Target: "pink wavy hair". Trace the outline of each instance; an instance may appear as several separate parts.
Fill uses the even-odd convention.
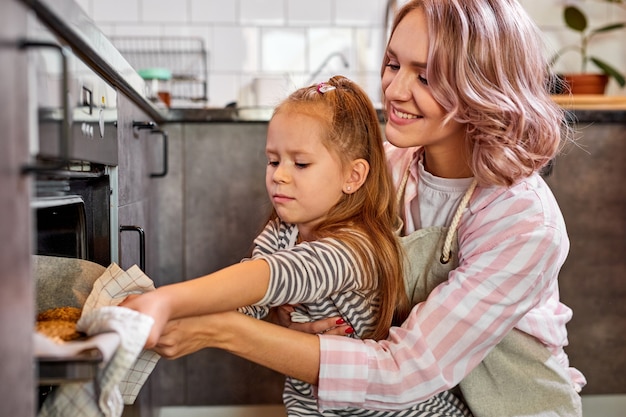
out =
[[[554,78],[549,72],[547,60],[543,55],[541,32],[516,0],[413,0],[403,6],[396,15],[391,32],[412,9],[421,8],[425,14],[430,39],[427,67],[427,78],[434,98],[449,113],[447,119],[467,124],[467,143],[471,157],[470,165],[477,180],[484,185],[511,185],[544,167],[557,153],[563,140],[571,134],[563,111],[549,96],[549,85]],[[384,59],[382,70],[388,62]]]

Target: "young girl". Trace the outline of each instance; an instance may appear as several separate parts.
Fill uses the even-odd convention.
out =
[[[404,242],[410,262],[407,268],[407,284],[412,300],[417,303],[402,326],[392,328],[386,341],[362,340],[332,336],[346,330],[342,325],[321,335],[306,334],[231,313],[205,316],[170,324],[160,341],[158,351],[168,356],[179,356],[196,350],[198,346],[221,348],[284,373],[317,385],[318,405],[323,409],[354,407],[398,410],[460,385],[462,396],[475,416],[581,416],[581,403],[577,393],[586,382],[582,374],[570,365],[564,349],[568,342],[566,326],[573,312],[559,301],[558,274],[569,249],[567,231],[556,200],[538,172],[556,155],[564,128],[564,112],[550,99],[547,87],[549,76],[539,30],[516,0],[412,0],[397,13],[385,54],[382,72],[383,102],[388,118],[384,132],[390,144],[387,155],[401,199]],[[331,319],[299,327],[307,331],[320,332],[337,326]]]
[[[365,92],[345,77],[337,76],[325,83],[297,90],[276,108],[268,127],[266,147],[267,160],[266,186],[276,214],[256,239],[251,259],[197,279],[162,287],[152,292],[128,298],[122,305],[150,315],[156,320],[147,345],[155,344],[168,320],[230,310],[249,305],[239,310],[258,318],[264,318],[272,305],[298,304],[294,316],[309,321],[336,316],[349,325],[353,336],[384,339],[390,326],[405,319],[409,309],[403,281],[401,251],[394,231],[397,227],[396,197],[386,165],[382,136],[377,115]],[[311,385],[288,377],[285,385],[284,400],[290,416],[320,415]],[[397,413],[378,413],[361,410],[358,415],[409,415],[410,410]],[[351,409],[335,415],[354,415]],[[436,398],[432,402],[444,402]]]

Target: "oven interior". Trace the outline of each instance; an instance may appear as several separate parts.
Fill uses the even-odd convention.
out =
[[[111,189],[109,175],[106,174],[105,167],[88,163],[89,171],[68,170],[39,175],[36,180],[36,195],[33,205],[33,217],[36,223],[36,243],[35,254],[85,259],[107,267],[111,262],[110,227],[110,201]]]

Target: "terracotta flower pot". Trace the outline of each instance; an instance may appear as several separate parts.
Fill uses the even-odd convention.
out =
[[[608,76],[605,74],[583,73],[579,74],[563,74],[562,79],[568,86],[563,93],[566,94],[570,93],[573,94],[604,94],[608,80]]]

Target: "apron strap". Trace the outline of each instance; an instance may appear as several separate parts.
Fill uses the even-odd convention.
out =
[[[440,261],[442,264],[446,264],[450,261],[451,255],[451,247],[454,236],[459,224],[461,216],[469,201],[477,184],[477,180],[474,179],[463,197],[455,213],[445,239]],[[398,208],[402,207],[402,200],[404,196],[406,186],[409,176],[411,163],[405,171],[398,189],[397,202]]]
[[[440,261],[443,265],[444,264],[448,263],[451,257],[451,250],[452,240],[457,229],[460,221],[461,216],[464,210],[467,206],[470,199],[477,184],[477,180],[475,178],[468,188],[461,201],[456,211],[451,223],[445,239]]]
[[[410,168],[411,164],[409,164],[409,165],[405,171],[402,179],[398,189],[397,200],[397,206],[398,208],[402,207],[402,201],[404,196],[406,185],[407,184],[410,172]]]

